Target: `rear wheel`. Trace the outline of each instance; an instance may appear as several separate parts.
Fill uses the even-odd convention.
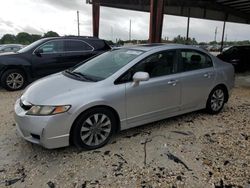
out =
[[[18,90],[23,89],[26,83],[26,80],[25,75],[21,70],[15,69],[11,69],[4,72],[1,78],[1,84],[6,90],[10,91],[14,91]]]
[[[89,110],[82,114],[77,120],[73,129],[73,136],[72,140],[75,145],[81,148],[88,149],[94,149],[99,148],[105,145],[110,139],[114,132],[116,123],[116,119],[113,113],[107,109],[105,108],[96,108]]]
[[[220,87],[215,87],[217,88],[214,88],[210,94],[208,99],[207,102],[206,108],[208,112],[208,113],[213,114],[217,114],[223,109],[226,99],[226,90],[225,92],[224,88]]]

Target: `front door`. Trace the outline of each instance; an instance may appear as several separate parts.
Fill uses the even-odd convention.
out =
[[[32,70],[35,77],[42,77],[53,73],[60,72],[64,67],[64,45],[62,40],[55,40],[47,42],[37,49],[35,51],[32,55]],[[40,53],[36,53],[37,50]]]
[[[150,77],[148,81],[141,82],[136,86],[132,81],[127,83],[126,84],[126,99],[127,121],[128,127],[132,127],[144,123],[146,123],[162,119],[166,117],[170,114],[178,111],[179,110],[181,95],[180,97],[180,92],[181,88],[179,82],[178,75],[176,72],[177,54],[175,50],[159,52],[155,54],[151,55],[135,66],[132,70],[133,74],[141,71],[149,73]]]

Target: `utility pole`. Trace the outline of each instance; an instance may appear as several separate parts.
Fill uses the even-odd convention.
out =
[[[215,32],[215,36],[214,41],[216,42],[218,30],[218,27],[216,27]]]
[[[187,27],[186,40],[186,44],[188,44],[189,36],[190,20],[190,7],[188,10],[188,14]]]
[[[114,32],[113,31],[113,27],[111,25],[111,40],[113,43],[113,38]]]
[[[78,36],[80,36],[80,29],[79,16],[79,11],[77,11],[77,24],[78,32]]]
[[[131,19],[130,19],[129,32],[129,41],[131,41]]]
[[[222,34],[221,47],[221,52],[222,52],[224,44],[224,37],[225,33],[226,21],[224,21]]]

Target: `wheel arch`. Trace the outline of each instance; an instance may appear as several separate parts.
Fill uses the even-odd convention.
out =
[[[9,65],[7,66],[3,69],[1,73],[1,78],[2,76],[6,71],[11,70],[16,70],[14,69],[22,71],[24,74],[27,80],[28,79],[29,80],[30,79],[27,69],[25,69],[25,67],[21,65]]]
[[[225,103],[227,103],[229,98],[229,93],[228,89],[226,85],[222,83],[221,83],[219,84],[218,84],[214,87],[213,88],[210,92],[210,93],[215,89],[219,87],[222,88],[225,93]]]
[[[116,119],[117,123],[116,130],[115,128],[115,133],[119,132],[121,128],[120,125],[121,127],[120,122],[120,117],[117,111],[113,108],[107,105],[97,105],[86,109],[77,116],[73,122],[72,126],[71,124],[69,139],[69,142],[72,146],[73,141],[72,143],[73,130],[75,125],[77,121],[81,116],[83,114],[90,110],[97,108],[105,108],[111,111],[114,115]]]

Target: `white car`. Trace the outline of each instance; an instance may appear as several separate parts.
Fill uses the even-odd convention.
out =
[[[37,81],[27,88],[23,95],[17,101],[15,105],[15,118],[20,135],[25,139],[33,143],[39,144],[47,148],[55,148],[67,146],[71,143],[87,149],[94,149],[105,145],[113,134],[118,131],[193,111],[205,109],[212,114],[219,113],[228,100],[234,84],[234,70],[233,66],[220,60],[201,49],[183,45],[167,45],[156,44],[123,48],[110,51],[102,54],[67,71],[52,75]]]

